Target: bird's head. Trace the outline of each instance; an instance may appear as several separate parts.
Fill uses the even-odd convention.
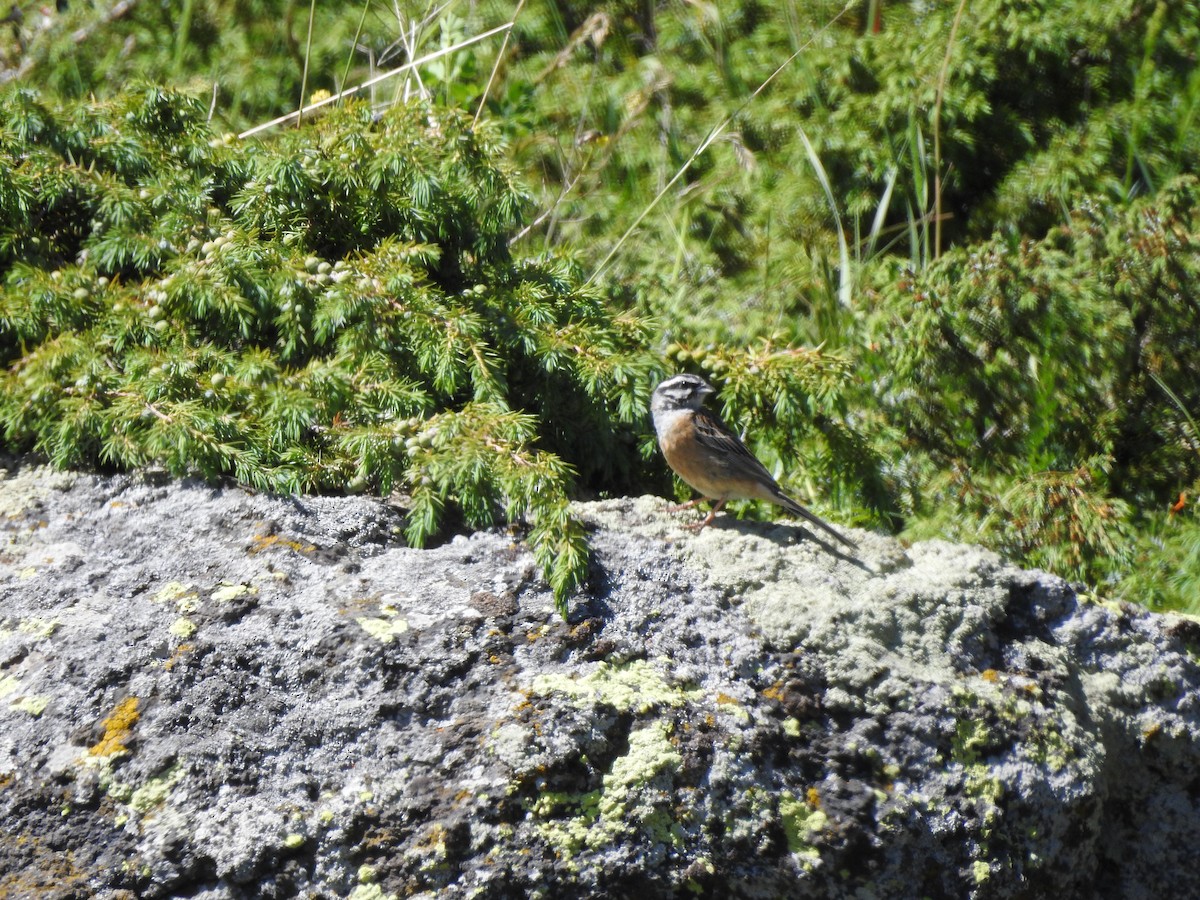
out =
[[[652,410],[668,410],[699,409],[707,397],[715,392],[714,388],[698,376],[690,374],[678,374],[660,383],[653,392],[651,404]]]

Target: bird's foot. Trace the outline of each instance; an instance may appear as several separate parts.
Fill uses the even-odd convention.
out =
[[[697,533],[701,531],[713,521],[717,513],[722,509],[726,502],[725,500],[720,500],[714,504],[712,508],[707,515],[701,522],[689,524],[684,526],[687,529]]]

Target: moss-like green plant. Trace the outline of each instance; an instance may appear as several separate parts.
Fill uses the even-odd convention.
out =
[[[700,370],[720,389],[723,412],[790,487],[911,533],[986,540],[1021,560],[1108,585],[1153,605],[1186,603],[1198,575],[1190,506],[1171,519],[1166,510],[1197,483],[1196,265],[1200,18],[1196,1],[1086,0],[1056,4],[977,0],[953,28],[961,4],[760,3],[500,2],[450,8],[408,2],[316,8],[311,47],[302,8],[272,0],[193,0],[183,21],[160,6],[70,4],[64,11],[12,19],[0,36],[0,81],[60,98],[99,97],[107,109],[59,111],[19,93],[4,101],[0,177],[0,350],[21,399],[4,407],[13,443],[128,466],[151,458],[235,473],[253,483],[361,489],[406,485],[417,501],[413,540],[463,499],[465,476],[436,435],[472,423],[554,482],[603,491],[643,487],[653,444],[634,428],[654,366],[644,354],[673,343],[672,368]],[[370,90],[379,106],[425,96],[480,116],[476,131],[440,107],[400,110],[373,122],[360,107],[247,148],[204,130],[199,107],[117,97],[133,76],[200,90],[217,130],[239,130],[296,107],[302,90],[335,89],[510,22],[512,40],[472,43]],[[523,493],[498,469],[479,472],[465,506],[478,523],[518,512]]]
[[[1200,408],[1200,309],[1191,299],[1200,287],[1200,225],[1196,213],[1200,182],[1187,176],[1169,183],[1156,195],[1122,207],[1096,200],[1082,203],[1068,222],[1037,242],[996,237],[971,249],[954,249],[922,274],[895,272],[881,281],[871,326],[877,338],[871,382],[884,414],[905,450],[932,462],[936,476],[925,470],[925,496],[954,509],[945,530],[961,538],[980,535],[1017,558],[1093,583],[1127,580],[1136,555],[1141,569],[1155,569],[1130,533],[1139,523],[1157,532],[1171,504],[1200,478],[1193,409]],[[1195,568],[1193,563],[1166,578],[1169,584]],[[1167,584],[1159,583],[1144,600],[1161,596]]]
[[[472,526],[528,518],[533,549],[561,603],[587,572],[586,535],[566,508],[574,471],[616,484],[638,465],[628,425],[640,417],[656,372],[643,323],[632,315],[615,315],[566,260],[516,258],[507,249],[526,198],[499,160],[491,134],[455,112],[421,105],[398,107],[377,118],[361,105],[331,113],[314,126],[263,144],[242,144],[209,133],[198,101],[152,88],[95,107],[51,108],[27,91],[9,94],[0,108],[0,253],[0,425],[10,448],[36,449],[58,465],[165,466],[172,472],[229,475],[259,488],[282,491],[409,489],[413,498],[407,537],[419,546],[442,528],[444,507],[454,504]]]

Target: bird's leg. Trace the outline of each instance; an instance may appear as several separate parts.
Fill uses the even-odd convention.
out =
[[[699,503],[703,501],[704,498],[698,498],[685,503],[671,506],[666,510],[670,513],[673,513],[693,508]]]
[[[723,507],[728,500],[723,499],[716,502],[704,520],[698,523],[687,525],[685,527],[697,533],[712,522],[715,516]]]

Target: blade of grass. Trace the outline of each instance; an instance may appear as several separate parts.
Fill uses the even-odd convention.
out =
[[[346,64],[340,84],[339,90],[343,89],[348,79],[354,56],[365,22],[371,4],[371,0],[366,0],[363,7],[363,11],[357,26],[347,59]]]
[[[385,80],[389,79],[420,66],[509,30],[513,22],[509,22],[412,61],[374,77],[360,84],[297,110],[256,126],[238,135],[239,139],[243,139],[271,128],[297,119],[302,115],[329,104],[334,103]]]
[[[589,276],[584,284],[589,284],[601,275],[623,244],[636,230],[666,194],[690,168],[699,156],[713,143],[744,109],[760,95],[779,74],[850,10],[855,4],[854,0],[849,0],[842,9],[819,29],[799,48],[785,59],[732,113],[712,128],[679,169],[664,185],[618,240]]]
[[[940,139],[941,111],[950,61],[958,30],[967,0],[960,0],[952,25],[938,80],[933,118],[934,160],[934,259],[940,258],[942,209],[941,143]]]
[[[836,226],[839,250],[839,274],[838,301],[843,308],[851,307],[853,281],[850,266],[849,250],[831,183],[820,159],[803,128],[799,128],[799,133],[807,154],[828,201]]]
[[[884,191],[877,208],[867,240],[865,258],[869,260],[874,257],[877,240],[882,232],[893,191],[898,178],[898,171],[897,167],[892,167],[888,172]]]
[[[512,29],[523,8],[525,0],[519,0],[509,23],[510,29],[505,35],[497,55],[487,83],[481,96],[472,127],[476,127],[493,84],[511,37]]]
[[[1179,410],[1185,418],[1189,426],[1194,449],[1200,448],[1200,429],[1189,411],[1180,399],[1157,373],[1150,372],[1150,377]]]
[[[183,58],[187,43],[194,11],[195,0],[185,0],[181,13],[175,44],[172,71],[173,77],[178,78],[183,70]]]
[[[316,0],[310,0],[310,8],[309,12],[303,72],[299,103],[302,110],[307,90],[307,80],[311,55],[313,27],[315,16]],[[302,113],[297,118],[297,128],[302,124]]]

